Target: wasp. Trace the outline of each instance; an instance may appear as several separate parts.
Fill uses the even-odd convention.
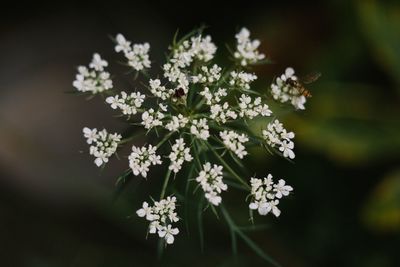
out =
[[[305,88],[304,84],[309,84],[314,82],[320,78],[321,74],[320,72],[313,72],[299,79],[293,80],[295,79],[290,79],[286,80],[286,83],[297,90],[298,91],[300,95],[302,95],[306,97],[312,97],[312,96],[311,92],[307,89]]]

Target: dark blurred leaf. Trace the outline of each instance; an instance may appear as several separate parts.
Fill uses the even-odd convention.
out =
[[[362,29],[365,34],[374,53],[375,59],[383,65],[390,76],[400,85],[400,33],[400,7],[397,5],[390,5],[386,2],[382,1],[366,0],[368,1],[358,1],[357,7]],[[400,86],[396,87],[400,92]]]
[[[400,232],[400,170],[399,170],[386,176],[382,180],[371,194],[363,212],[363,220],[371,229],[385,232],[392,231]]]

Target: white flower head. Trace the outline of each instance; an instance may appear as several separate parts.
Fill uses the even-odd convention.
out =
[[[230,74],[230,78],[229,83],[232,87],[240,89],[248,90],[250,89],[250,85],[253,81],[257,80],[257,76],[255,74],[243,72],[244,71],[239,72],[233,71]]]
[[[207,62],[213,59],[217,49],[216,45],[211,41],[211,36],[205,36],[204,38],[200,35],[196,37],[192,37],[191,40],[192,45],[191,47],[191,51],[196,58],[201,61]]]
[[[205,118],[202,118],[198,120],[196,119],[195,119],[190,123],[192,124],[190,128],[191,134],[195,135],[198,138],[203,140],[207,140],[209,137],[210,136],[209,131],[209,127]]]
[[[259,53],[258,48],[260,44],[260,41],[256,39],[254,40],[250,40],[250,33],[248,29],[246,28],[242,28],[239,33],[236,34],[237,43],[236,50],[234,54],[234,57],[239,60],[239,61],[242,66],[246,66],[252,64],[254,64],[261,60],[265,58],[265,54]]]
[[[194,76],[192,76],[192,81],[195,85],[197,83],[204,84],[211,84],[216,82],[220,79],[221,75],[221,72],[222,68],[215,64],[210,68],[209,68],[206,66],[202,66],[200,69],[200,73]]]
[[[84,136],[87,140],[87,143],[91,145],[89,148],[90,154],[95,157],[94,163],[99,167],[108,162],[109,157],[110,157],[117,151],[118,144],[121,140],[122,136],[116,133],[110,134],[104,129],[98,132],[96,128],[92,129],[84,126],[83,131]]]
[[[89,68],[82,66],[78,66],[78,73],[74,81],[73,80],[73,85],[78,91],[83,92],[89,92],[93,94],[99,93],[103,92],[112,88],[113,86],[112,80],[110,78],[110,74],[103,69],[108,66],[107,61],[103,60],[99,54],[95,53],[93,56],[92,62],[89,64]]]
[[[253,100],[250,95],[242,94],[239,99],[239,106],[240,110],[239,115],[241,117],[246,117],[250,119],[252,119],[257,116],[260,115],[266,117],[271,115],[272,113],[267,104],[263,104],[261,98],[262,97],[257,97]]]
[[[223,131],[219,133],[222,140],[224,144],[227,148],[233,152],[241,159],[248,154],[246,150],[245,149],[244,143],[250,140],[248,138],[245,134],[238,134],[237,132],[224,130],[225,131]]]
[[[162,120],[165,116],[162,112],[158,111],[156,111],[152,108],[150,108],[150,109],[142,113],[142,120],[141,124],[147,129],[150,129],[157,126],[161,126],[163,125]]]
[[[181,138],[176,140],[174,145],[172,146],[172,150],[170,154],[169,153],[169,158],[171,162],[169,166],[169,169],[173,171],[174,173],[178,173],[182,166],[185,161],[190,162],[193,158],[190,153],[190,148],[186,147],[186,145],[183,139]]]
[[[174,90],[170,89],[166,89],[166,87],[161,85],[161,81],[158,79],[150,79],[149,83],[150,85],[150,90],[153,95],[162,99],[163,100],[169,99],[172,95],[174,92]]]
[[[250,181],[252,200],[248,207],[252,210],[257,210],[260,215],[266,215],[270,212],[277,217],[279,217],[281,213],[278,207],[279,201],[283,196],[288,196],[293,189],[291,186],[285,184],[285,180],[280,179],[278,183],[274,184],[272,179],[272,175],[268,173],[268,176],[262,179],[252,177]]]
[[[106,102],[110,105],[112,109],[120,109],[124,115],[132,115],[137,114],[138,110],[142,105],[145,99],[145,95],[144,95],[139,92],[134,92],[128,95],[126,92],[122,91],[120,95],[110,96],[106,98]]]
[[[281,151],[284,157],[294,159],[295,155],[293,151],[294,147],[294,143],[292,140],[295,135],[293,132],[288,132],[277,119],[273,122],[268,124],[266,129],[262,131],[263,138],[269,146],[274,147],[278,147],[279,151]]]
[[[146,146],[140,147],[132,146],[132,152],[129,157],[129,166],[132,170],[132,171],[135,176],[142,175],[143,177],[147,177],[147,174],[151,165],[157,165],[162,164],[161,157],[158,155],[156,153],[157,148],[151,145],[150,144],[147,148]]]
[[[143,217],[150,222],[148,232],[151,234],[155,234],[157,233],[159,237],[164,239],[167,244],[173,244],[175,239],[174,236],[179,233],[179,229],[172,226],[172,224],[178,222],[179,218],[176,212],[176,197],[170,197],[170,196],[165,199],[161,199],[160,201],[155,201],[153,206],[149,206],[148,202],[144,202],[142,208],[136,212],[139,217]]]
[[[217,122],[223,124],[227,122],[227,121],[234,120],[237,118],[237,113],[232,109],[231,109],[229,104],[227,103],[229,102],[225,102],[221,105],[222,104],[217,104],[211,105],[210,110],[210,118],[211,118]]]
[[[221,203],[222,199],[220,196],[220,193],[227,190],[227,186],[222,180],[223,177],[222,174],[223,167],[215,164],[213,166],[208,162],[203,165],[203,169],[200,172],[196,180],[201,186],[205,194],[206,199],[213,205],[217,206]]]
[[[176,115],[178,116],[174,115],[172,116],[170,121],[165,125],[165,128],[171,132],[173,132],[177,131],[182,128],[183,128],[188,124],[189,120],[189,119],[181,114]]]
[[[142,69],[150,68],[151,62],[149,58],[149,54],[150,46],[148,43],[138,44],[133,44],[131,47],[131,42],[126,40],[122,34],[117,34],[115,39],[117,43],[115,47],[115,52],[122,52],[127,60],[127,64],[131,67],[137,71],[144,70]]]

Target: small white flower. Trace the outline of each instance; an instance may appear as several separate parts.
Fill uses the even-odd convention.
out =
[[[174,92],[174,90],[170,89],[166,89],[166,87],[165,86],[161,86],[161,81],[158,79],[150,79],[149,83],[150,87],[150,90],[153,95],[162,99],[163,100],[169,99]]]
[[[190,128],[191,134],[195,135],[198,138],[203,140],[207,140],[209,137],[210,136],[209,131],[209,127],[205,118],[202,118],[198,120],[196,119],[195,119],[190,123],[192,124]]]
[[[211,84],[216,82],[220,79],[221,75],[221,73],[220,73],[222,69],[218,65],[214,64],[213,67],[209,68],[206,66],[202,66],[200,69],[200,73],[194,76],[192,76],[192,81],[195,85],[197,83],[206,84]]]
[[[293,151],[294,147],[294,143],[292,140],[295,135],[293,132],[288,132],[279,121],[278,119],[273,122],[268,124],[266,129],[261,132],[265,141],[266,140],[267,144],[273,147],[278,146],[280,151],[283,153],[283,156],[291,159],[295,159],[295,155]]]
[[[281,143],[281,147],[280,145],[279,149],[282,153],[283,151],[283,156],[287,158],[294,159],[295,157],[295,155],[293,151],[294,145],[294,143],[290,141],[283,140]]]
[[[95,158],[94,163],[99,167],[104,164],[108,162],[109,157],[110,157],[117,151],[118,144],[121,140],[122,136],[116,133],[110,134],[104,129],[101,131],[97,131],[97,128],[89,129],[88,127],[84,127],[83,130],[84,137],[87,139],[87,143],[92,145],[89,148],[90,155],[93,155]]]
[[[143,205],[141,209],[137,210],[137,212],[136,212],[139,217],[146,217],[147,220],[152,221],[154,219],[152,207],[149,206],[147,202],[143,202]]]
[[[147,148],[146,146],[140,147],[132,146],[132,152],[129,157],[129,165],[132,170],[132,171],[135,176],[142,175],[143,177],[147,177],[147,172],[149,171],[149,167],[152,165],[158,165],[162,163],[161,158],[160,156],[156,154],[156,149],[158,148],[151,146],[153,145],[149,145]]]
[[[98,138],[97,132],[97,129],[95,128],[91,129],[87,127],[84,127],[83,130],[84,136],[87,140],[88,145],[89,144],[93,144],[91,143],[97,140],[96,139]]]
[[[167,244],[173,244],[174,240],[174,235],[176,235],[179,233],[179,229],[177,228],[172,228],[172,225],[169,224],[169,225],[162,227],[158,232],[159,237],[164,238]]]
[[[175,173],[178,173],[181,168],[184,161],[190,162],[193,158],[190,153],[190,148],[186,147],[185,146],[184,140],[181,138],[176,140],[174,145],[172,147],[172,151],[169,155],[169,158],[171,161],[169,168],[171,170]]]
[[[211,167],[211,163],[208,162],[203,165],[203,169],[200,172],[196,180],[201,186],[205,194],[206,199],[213,205],[217,206],[221,203],[222,199],[220,196],[220,193],[227,190],[227,185],[223,183],[222,178],[222,171],[223,167],[215,164]]]
[[[173,228],[172,224],[179,221],[176,211],[176,197],[170,197],[170,196],[165,199],[161,199],[160,201],[155,201],[153,206],[149,206],[147,202],[144,202],[141,209],[136,212],[139,217],[146,217],[146,220],[150,221],[148,232],[151,234],[155,234],[157,233],[159,237],[164,239],[168,245],[174,243],[174,236],[179,233],[179,228]]]
[[[93,94],[100,93],[107,90],[111,89],[113,86],[112,81],[108,72],[104,71],[104,67],[108,65],[107,61],[101,59],[100,54],[94,53],[92,61],[89,65],[89,69],[84,66],[78,66],[78,73],[75,80],[73,81],[73,85],[78,91],[83,92],[90,92]]]
[[[108,66],[108,62],[102,59],[100,55],[97,53],[96,52],[93,56],[92,62],[89,65],[90,68],[92,68],[97,71],[102,71],[105,69],[103,68]]]
[[[259,97],[255,98],[253,102],[252,98],[248,95],[244,94],[243,93],[239,99],[239,106],[240,110],[239,115],[241,117],[249,117],[247,118],[252,119],[255,117],[259,115],[264,116],[269,116],[273,113],[272,112],[266,104],[262,104],[261,98]]]
[[[249,90],[250,88],[250,83],[251,83],[257,79],[257,76],[254,74],[243,72],[238,72],[232,71],[230,74],[231,79],[230,77],[229,83],[232,87],[244,90]]]
[[[237,44],[236,50],[234,54],[234,57],[239,60],[241,65],[243,66],[247,66],[247,65],[256,63],[261,60],[265,58],[265,55],[258,52],[258,48],[260,44],[260,41],[256,39],[252,41],[251,39],[250,41],[250,33],[248,29],[244,28],[242,28],[240,32],[236,34]]]
[[[126,40],[122,34],[117,34],[116,39],[117,44],[115,47],[115,52],[122,52],[127,60],[127,64],[137,71],[142,70],[146,68],[150,68],[151,62],[149,59],[149,55],[150,46],[148,43],[138,44],[133,44],[131,47],[131,42]]]
[[[272,176],[270,173],[266,178],[262,179],[254,178],[252,177],[250,181],[251,189],[252,202],[248,205],[251,210],[257,210],[260,215],[266,215],[271,212],[277,217],[279,217],[281,213],[278,207],[279,201],[283,196],[288,196],[293,189],[291,186],[285,184],[285,181],[281,178],[277,184],[273,184]]]
[[[233,131],[226,131],[226,130],[219,133],[222,140],[224,144],[227,148],[233,152],[241,159],[246,155],[247,155],[247,151],[245,149],[244,143],[248,141],[249,141],[248,137],[244,134],[239,135],[237,132]]]
[[[122,52],[126,53],[130,51],[131,49],[131,42],[126,40],[124,36],[121,34],[117,34],[115,40],[116,38],[117,45],[115,46],[115,50],[117,53],[122,51]]]
[[[189,119],[181,114],[178,114],[176,117],[175,115],[171,117],[171,121],[168,122],[165,126],[166,129],[172,132],[177,131],[182,128],[184,128],[189,121]]]
[[[201,36],[193,37],[191,39],[192,45],[191,50],[195,57],[200,60],[206,62],[212,60],[217,49],[215,45],[211,40],[211,36],[207,36],[203,38]]]
[[[155,111],[155,110],[151,108],[147,111],[143,112],[142,117],[142,123],[141,123],[146,129],[150,129],[157,126],[162,126],[162,121],[160,121],[164,118],[164,114],[159,111]]]
[[[141,107],[144,101],[145,97],[145,95],[143,95],[139,92],[134,92],[129,95],[126,92],[122,91],[120,95],[111,96],[106,98],[106,102],[111,105],[111,108],[115,109],[119,108],[125,116],[126,115],[133,115],[137,113],[139,108]]]
[[[227,96],[227,92],[226,89],[222,88],[217,88],[219,89],[212,93],[208,87],[205,87],[200,93],[206,100],[206,104],[209,105],[217,104],[218,103],[226,96]]]
[[[225,123],[229,120],[233,120],[237,118],[237,116],[236,112],[231,109],[230,108],[228,102],[224,102],[224,104],[215,104],[210,107],[210,111],[211,113],[210,118],[211,118],[217,122],[220,123]]]
[[[285,181],[282,179],[281,178],[278,182],[278,184],[274,184],[274,188],[273,190],[275,193],[276,191],[275,196],[280,199],[281,198],[284,196],[288,196],[289,194],[293,189],[291,186],[287,185],[285,185]]]

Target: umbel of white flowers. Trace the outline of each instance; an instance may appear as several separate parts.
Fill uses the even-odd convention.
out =
[[[105,69],[109,64],[96,53],[88,67],[80,66],[73,85],[79,92],[95,94],[108,92],[105,102],[114,110],[118,110],[129,119],[129,123],[157,133],[164,130],[166,139],[155,145],[149,144],[141,146],[132,145],[132,151],[128,158],[129,167],[134,176],[147,177],[151,167],[169,160],[167,174],[159,201],[153,200],[153,206],[144,201],[142,208],[137,211],[137,215],[149,221],[148,232],[164,239],[166,244],[172,244],[180,230],[172,225],[179,221],[176,211],[176,198],[172,196],[164,197],[170,173],[179,174],[185,164],[191,163],[197,171],[190,178],[183,175],[182,179],[192,180],[198,183],[210,205],[217,206],[222,202],[222,192],[229,190],[225,180],[234,178],[250,191],[252,200],[249,206],[250,210],[257,210],[260,215],[271,213],[276,216],[281,215],[278,206],[280,198],[288,195],[294,189],[281,179],[275,185],[270,174],[264,179],[251,178],[249,182],[233,173],[232,168],[221,159],[226,155],[235,156],[236,163],[248,155],[247,146],[253,144],[269,147],[286,158],[294,159],[294,133],[287,131],[277,119],[272,120],[255,136],[244,123],[257,117],[271,118],[272,112],[266,102],[268,95],[252,90],[251,85],[258,78],[254,73],[248,72],[248,67],[261,62],[265,59],[265,55],[259,52],[260,40],[250,40],[250,31],[243,27],[236,35],[236,48],[232,55],[235,62],[233,68],[219,66],[213,62],[217,47],[209,36],[203,36],[200,32],[172,44],[170,54],[162,68],[163,72],[161,77],[149,78],[146,73],[147,92],[141,91],[115,93],[109,73]],[[104,129],[100,131],[84,127],[83,133],[90,147],[90,154],[94,156],[96,166],[103,166],[116,151],[122,137],[118,133],[110,134]],[[134,70],[142,73],[151,66],[149,43],[133,44],[121,34],[115,36],[115,51],[124,55],[126,65]],[[282,103],[289,102],[297,109],[303,109],[306,100],[288,80],[297,80],[293,68],[287,68],[284,74],[277,78],[271,86],[271,93],[274,99]],[[196,151],[196,144],[202,144],[209,147],[219,160],[221,165],[208,161],[202,161]],[[159,155],[159,147],[170,145],[168,154]],[[236,123],[242,123],[243,128],[231,127]],[[219,153],[217,149],[224,149],[224,153]],[[232,175],[225,176],[224,171]]]

